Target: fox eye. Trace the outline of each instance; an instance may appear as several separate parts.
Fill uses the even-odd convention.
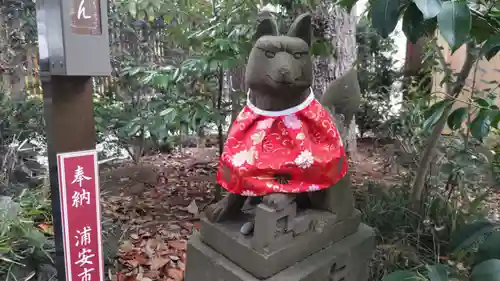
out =
[[[268,58],[273,58],[275,57],[275,53],[270,51],[265,51],[265,56]]]
[[[297,52],[293,54],[293,55],[295,59],[299,59],[308,53],[305,52]]]

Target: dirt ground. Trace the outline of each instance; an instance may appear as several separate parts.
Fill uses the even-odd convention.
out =
[[[185,149],[182,154],[158,155],[144,157],[140,164],[124,163],[118,167],[101,171],[104,236],[106,262],[109,280],[118,281],[150,281],[155,280],[182,281],[186,258],[186,243],[188,235],[196,228],[200,212],[213,200],[217,162],[217,148],[195,148]],[[358,188],[368,179],[389,184],[398,182],[398,176],[389,169],[383,169],[388,149],[383,147],[375,149],[371,142],[359,142],[358,147],[358,155],[351,165],[353,188]]]

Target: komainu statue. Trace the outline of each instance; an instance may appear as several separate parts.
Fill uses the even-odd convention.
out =
[[[355,68],[331,83],[319,102],[311,89],[313,78],[313,67],[310,51],[312,37],[311,14],[303,14],[295,20],[286,35],[280,35],[275,21],[270,13],[262,12],[257,26],[254,45],[249,56],[245,77],[249,90],[246,104],[230,128],[220,160],[216,181],[229,193],[220,201],[207,207],[199,234],[194,234],[189,243],[186,281],[209,280],[236,281],[240,280],[325,281],[329,280],[366,281],[368,264],[374,246],[373,231],[367,226],[360,223],[360,212],[355,209],[351,190],[345,141],[346,131],[360,103],[360,91]]]
[[[305,14],[296,19],[286,36],[279,36],[277,24],[269,14],[263,14],[257,29],[256,42],[250,54],[245,75],[249,90],[247,103],[231,128],[226,141],[220,163],[217,180],[229,193],[223,200],[207,208],[206,214],[209,221],[218,222],[239,216],[247,197],[261,197],[264,204],[279,210],[296,201],[300,207],[316,207],[314,197],[319,197],[347,174],[348,163],[345,150],[337,125],[343,126],[339,122],[335,122],[329,112],[315,99],[311,89],[313,78],[312,61],[309,52],[311,41],[311,15]],[[323,99],[333,106],[336,113],[342,113],[346,120],[350,120],[359,104],[359,86],[347,85],[345,81],[353,76],[349,72],[346,77],[336,80],[329,88]],[[260,198],[253,198],[252,203],[258,203]],[[358,103],[353,106],[348,103]]]

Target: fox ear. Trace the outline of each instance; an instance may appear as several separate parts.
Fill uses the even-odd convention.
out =
[[[258,23],[255,34],[254,35],[254,40],[256,40],[262,36],[269,35],[273,36],[277,36],[278,34],[278,26],[274,18],[270,12],[268,11],[263,11],[259,13],[258,18]]]
[[[312,35],[312,31],[311,24],[312,18],[311,14],[307,13],[300,15],[293,23],[290,28],[287,34],[288,36],[292,37],[296,37],[301,39],[305,41],[308,45],[309,46],[311,46]]]

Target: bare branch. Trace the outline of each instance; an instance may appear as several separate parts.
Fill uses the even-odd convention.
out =
[[[424,188],[425,180],[431,162],[439,139],[446,123],[449,114],[450,114],[452,107],[448,106],[444,111],[433,129],[429,138],[421,159],[419,165],[412,188],[411,197],[412,206],[414,210],[418,210],[421,206],[421,199]],[[465,82],[478,57],[474,52],[474,44],[469,43],[466,50],[467,56],[465,61],[459,73],[455,82],[451,87],[447,87],[447,95],[450,96],[454,99],[459,95],[465,84]],[[444,59],[443,53],[439,49],[438,56]],[[445,66],[446,61],[444,60],[440,62]],[[447,67],[444,68],[448,69],[450,73],[452,70]]]

